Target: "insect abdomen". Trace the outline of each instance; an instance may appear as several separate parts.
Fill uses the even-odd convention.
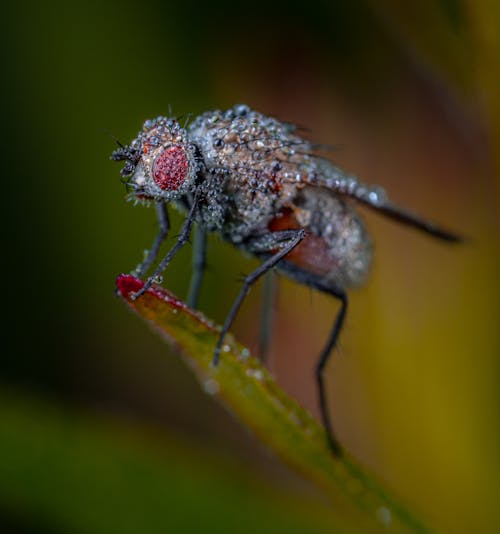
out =
[[[274,231],[295,228],[304,228],[308,234],[302,242],[286,256],[286,261],[281,268],[296,278],[297,270],[314,276],[324,285],[328,287],[344,288],[360,285],[366,277],[370,269],[372,254],[372,242],[361,219],[349,205],[329,191],[320,188],[306,187],[299,194],[294,207],[283,212],[270,222],[270,229]]]

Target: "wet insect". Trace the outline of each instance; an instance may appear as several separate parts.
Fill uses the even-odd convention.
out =
[[[196,306],[205,264],[206,234],[215,231],[225,240],[262,260],[261,265],[247,277],[225,320],[214,354],[213,363],[218,364],[224,339],[247,293],[259,278],[275,267],[298,282],[328,294],[340,301],[340,307],[325,346],[317,360],[316,375],[321,413],[330,447],[334,454],[339,454],[341,449],[334,435],[326,401],[323,372],[339,336],[348,306],[347,290],[362,283],[368,274],[372,256],[372,241],[355,207],[355,203],[361,203],[391,218],[445,241],[458,242],[461,238],[391,203],[382,188],[370,186],[343,172],[320,155],[312,143],[302,138],[294,126],[257,112],[242,104],[225,111],[210,111],[199,116],[187,127],[182,127],[176,119],[163,117],[146,121],[138,136],[127,146],[121,146],[112,154],[111,159],[126,161],[121,173],[129,189],[129,198],[156,204],[160,230],[149,252],[133,274],[142,278],[154,263],[170,227],[166,205],[170,203],[187,215],[175,244],[158,265],[134,298],[139,298],[166,268],[176,253],[188,240],[195,224],[194,268],[188,302],[190,306]]]

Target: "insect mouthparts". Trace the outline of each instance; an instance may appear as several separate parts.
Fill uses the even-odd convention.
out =
[[[117,149],[111,154],[110,159],[114,161],[125,161],[125,166],[121,169],[120,173],[122,177],[127,177],[133,174],[136,168],[138,162],[140,158],[140,152],[135,148],[128,146],[122,146]]]

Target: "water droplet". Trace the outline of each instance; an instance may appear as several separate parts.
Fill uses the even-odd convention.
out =
[[[218,393],[220,389],[218,382],[213,379],[208,379],[203,383],[203,388],[206,393],[210,395],[213,395]]]
[[[253,374],[256,380],[261,381],[262,381],[263,377],[263,374],[261,370],[257,369],[256,369]]]
[[[349,195],[350,194],[354,194],[356,190],[358,183],[355,177],[348,177],[346,181],[346,189]]]
[[[234,113],[238,116],[244,116],[248,114],[250,110],[250,108],[246,105],[244,104],[234,105]]]
[[[377,518],[378,518],[380,522],[387,526],[391,524],[392,520],[392,515],[391,510],[386,507],[380,506],[377,510]]]
[[[261,370],[259,369],[247,369],[246,371],[246,375],[249,377],[255,378],[256,380],[261,381],[263,380],[264,376]]]
[[[136,172],[133,178],[134,182],[138,185],[143,185],[146,181],[146,177],[144,173],[143,168],[140,166]]]
[[[356,196],[359,198],[366,198],[367,194],[368,196],[368,191],[366,187],[364,186],[358,186],[356,190]]]
[[[369,201],[373,204],[376,205],[380,205],[386,201],[387,197],[385,191],[381,188],[374,188],[369,191],[367,196]]]

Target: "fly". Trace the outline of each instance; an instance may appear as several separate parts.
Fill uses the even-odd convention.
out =
[[[447,242],[461,242],[460,237],[392,203],[382,188],[365,184],[342,171],[317,153],[315,145],[301,137],[294,126],[257,112],[244,105],[237,105],[228,110],[205,112],[183,128],[175,118],[160,117],[145,122],[137,137],[127,146],[122,146],[113,152],[111,159],[126,161],[121,173],[129,190],[129,199],[155,203],[160,230],[144,260],[132,274],[143,278],[156,261],[160,247],[169,232],[168,203],[187,214],[177,241],[134,297],[139,298],[158,278],[178,251],[188,240],[196,224],[193,272],[187,304],[196,307],[204,269],[207,233],[216,232],[226,241],[262,260],[260,266],[247,276],[226,318],[214,351],[213,364],[218,365],[224,340],[249,290],[266,273],[275,267],[296,281],[328,294],[340,301],[340,307],[325,345],[317,360],[316,377],[320,409],[329,445],[334,455],[340,455],[341,448],[334,434],[326,400],[324,370],[338,339],[348,308],[347,290],[363,283],[369,273],[372,257],[372,241],[354,205],[361,203],[391,218]]]

